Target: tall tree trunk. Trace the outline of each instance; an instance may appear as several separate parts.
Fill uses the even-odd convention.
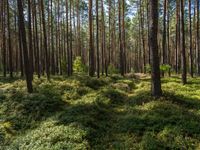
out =
[[[122,41],[123,45],[123,54],[124,68],[124,73],[128,72],[127,71],[127,67],[126,52],[126,42],[125,27],[125,1],[123,0],[122,3],[122,37],[123,43]]]
[[[149,16],[149,0],[147,0],[147,4],[146,8],[147,14],[147,30],[148,34],[147,32],[148,36],[148,63],[151,64],[151,60],[150,56],[151,58],[151,54],[150,51],[151,53],[150,48],[150,39],[149,41],[150,37],[149,38],[150,34],[149,36],[150,31],[149,18],[148,20]]]
[[[100,63],[99,48],[99,4],[98,0],[96,0],[96,43],[97,57],[97,77],[100,78]]]
[[[2,53],[3,59],[1,60],[3,60],[2,64],[3,62],[3,73],[4,77],[6,77],[7,71],[7,64],[6,66],[7,59],[6,58],[7,54],[6,43],[6,32],[5,28],[6,26],[5,13],[6,1],[4,0],[3,1],[2,5],[4,5],[2,7],[3,11],[2,9],[3,14],[2,19],[2,31],[3,29],[2,34],[3,39],[2,40],[2,44],[3,52]]]
[[[184,4],[184,0],[181,0],[181,34],[182,40],[181,38],[182,52],[182,83],[185,84],[187,83],[187,72],[186,59],[185,44],[185,32],[184,17],[184,7],[185,9]]]
[[[74,0],[70,0],[70,75],[74,74],[73,73],[73,49],[72,51],[73,46],[72,43],[73,45],[72,40],[73,40],[72,37],[73,33],[72,32],[72,1]]]
[[[10,13],[9,8],[10,10],[9,4],[9,0],[7,0],[7,25],[8,39],[8,44],[9,58],[9,69],[11,79],[13,76],[13,51],[12,53],[13,49],[12,51],[11,38],[10,23]]]
[[[55,55],[54,40],[54,26],[53,11],[53,0],[51,0],[51,72],[54,76],[56,71],[55,66]]]
[[[200,40],[200,39],[199,35],[200,37],[199,33],[200,35],[199,30],[199,0],[196,0],[197,14],[197,26],[196,24],[197,28],[197,42],[196,40],[197,44],[197,67],[198,75],[200,75],[200,42],[199,44]]]
[[[190,42],[190,74],[192,78],[193,76],[193,43],[192,40],[193,42],[192,29],[192,24],[191,9],[191,0],[188,0],[189,15],[189,28]]]
[[[32,42],[32,35],[31,22],[32,24],[31,20],[32,22],[31,15],[31,2],[32,1],[28,0],[28,32],[29,46],[29,54],[30,64],[30,68],[31,76],[32,74],[33,75],[33,70],[34,72],[33,67],[33,52],[32,45],[33,47]],[[33,80],[33,76],[32,76],[32,81]]]
[[[168,60],[167,61],[168,65],[171,65],[171,55],[170,40],[170,2],[171,1],[167,0],[167,51],[168,57],[167,55]],[[168,71],[169,78],[171,75],[171,67]]]
[[[44,42],[45,56],[45,61],[46,71],[47,79],[49,80],[50,79],[49,64],[49,58],[47,46],[47,35],[46,30],[45,17],[44,8],[44,4],[43,0],[41,0],[41,4],[42,18],[43,32]]]
[[[158,97],[162,95],[161,85],[160,72],[159,64],[158,49],[158,42],[157,38],[158,32],[158,0],[150,0],[150,45],[151,51],[152,69],[151,75],[152,79],[152,95]]]
[[[94,54],[93,39],[93,15],[92,10],[93,4],[92,0],[89,0],[89,74],[90,76],[94,76],[95,72],[94,61]]]
[[[118,0],[118,12],[119,26],[119,41],[120,55],[120,72],[123,77],[125,73],[124,68],[124,56],[123,58],[124,54],[123,49],[122,34],[122,33],[121,29],[122,31],[121,26],[121,0]]]
[[[25,69],[26,79],[28,92],[31,93],[33,92],[32,84],[32,80],[31,78],[32,76],[30,70],[30,66],[28,56],[28,51],[26,39],[26,32],[25,28],[24,19],[23,9],[22,2],[21,0],[17,0],[18,8],[19,18],[18,16],[19,22],[19,27],[21,35],[22,43],[23,50],[24,62]]]
[[[164,0],[164,6],[163,21],[163,32],[162,47],[163,49],[162,54],[163,52],[162,59],[162,64],[166,64],[166,16],[167,4],[167,0]],[[162,72],[163,77],[164,76],[164,72]]]
[[[175,67],[176,65],[176,72],[178,75],[179,69],[179,59],[180,45],[180,0],[176,0],[176,54],[175,59],[176,63]]]
[[[37,10],[36,1],[34,0],[34,16],[35,30],[35,39],[36,45],[35,43],[36,53],[36,67],[37,69],[36,68],[37,72],[38,78],[40,78],[40,55],[39,44],[38,29],[37,13]]]
[[[67,43],[67,73],[69,77],[70,75],[70,57],[69,42],[69,25],[68,20],[69,22],[68,15],[68,0],[66,0],[66,29]]]

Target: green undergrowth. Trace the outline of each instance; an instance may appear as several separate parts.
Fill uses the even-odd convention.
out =
[[[179,77],[175,76],[162,79],[163,95],[160,99],[154,99],[150,94],[150,80],[147,76],[141,79],[130,77],[121,78],[121,76],[115,75],[109,77],[93,78],[86,76],[77,75],[69,78],[54,76],[49,82],[44,78],[38,79],[35,77],[33,82],[34,90],[34,94],[27,94],[26,90],[25,81],[19,78],[12,79],[0,77],[0,150],[60,150],[73,149],[77,150],[92,149],[139,149],[144,150],[153,149],[200,149],[200,78],[189,78],[187,85],[182,85]]]

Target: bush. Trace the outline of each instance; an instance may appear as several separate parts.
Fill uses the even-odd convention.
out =
[[[151,65],[149,64],[145,66],[146,72],[151,73]]]
[[[11,143],[10,148],[10,149],[31,150],[59,150],[74,149],[78,150],[85,149],[89,149],[89,145],[87,141],[85,139],[87,132],[83,130],[78,127],[74,127],[73,125],[56,125],[56,122],[50,120],[46,122],[42,124],[41,124],[40,128],[27,132],[27,134],[23,136],[20,136]]]
[[[106,82],[100,79],[92,78],[88,78],[90,79],[86,79],[85,84],[86,86],[91,88],[95,90],[97,90],[101,87],[107,84],[106,83]]]
[[[126,94],[117,90],[111,89],[107,89],[102,91],[102,95],[107,98],[109,98],[112,104],[119,104],[124,102],[127,98]]]
[[[134,88],[135,88],[135,85],[133,81],[131,80],[120,80],[116,83],[112,84],[112,87],[116,89],[118,89],[122,91],[129,92]]]
[[[75,73],[83,73],[87,72],[87,68],[82,62],[81,57],[76,57],[76,59],[74,61],[73,65],[73,69]]]
[[[160,65],[160,70],[165,73],[169,72],[171,68],[172,67],[168,64],[164,64]],[[149,64],[145,66],[147,72],[150,73],[151,73],[152,67],[151,69],[151,64],[150,66]]]
[[[167,64],[162,64],[164,65],[160,65],[160,70],[165,73],[169,72],[171,68],[171,66]]]
[[[119,71],[114,65],[110,64],[108,67],[108,73],[111,74],[118,74],[119,72]]]

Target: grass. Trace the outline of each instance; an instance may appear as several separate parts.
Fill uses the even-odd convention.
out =
[[[154,99],[150,94],[150,80],[147,76],[140,79],[132,77],[122,78],[116,75],[111,77],[98,79],[85,76],[77,76],[79,75],[68,78],[62,77],[53,77],[49,83],[45,78],[39,79],[35,78],[33,82],[34,86],[34,94],[26,94],[25,81],[19,78],[13,79],[8,79],[0,78],[0,150],[60,150],[73,149],[77,150],[90,149],[142,149],[146,150],[157,149],[200,149],[200,78],[189,78],[189,84],[185,85],[181,85],[181,79],[177,76],[162,79],[164,96],[159,99]]]

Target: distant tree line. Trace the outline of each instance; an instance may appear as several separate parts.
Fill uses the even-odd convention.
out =
[[[98,78],[102,75],[108,76],[109,68],[115,68],[123,76],[127,73],[134,72],[147,73],[147,67],[149,64],[152,77],[152,95],[161,95],[160,75],[164,77],[165,71],[160,70],[160,65],[166,65],[170,66],[168,70],[169,77],[173,73],[182,74],[182,80],[183,84],[187,84],[187,72],[193,77],[195,75],[200,75],[200,56],[199,23],[199,0],[134,0],[90,0],[86,1],[82,0],[19,0],[15,1],[9,0],[0,0],[0,67],[4,77],[9,76],[11,77],[20,75],[26,77],[28,91],[32,93],[32,82],[34,73],[39,78],[44,75],[49,79],[54,75],[73,75],[73,63],[76,58],[80,57],[83,64],[88,67],[88,72],[90,76],[97,76]]]

